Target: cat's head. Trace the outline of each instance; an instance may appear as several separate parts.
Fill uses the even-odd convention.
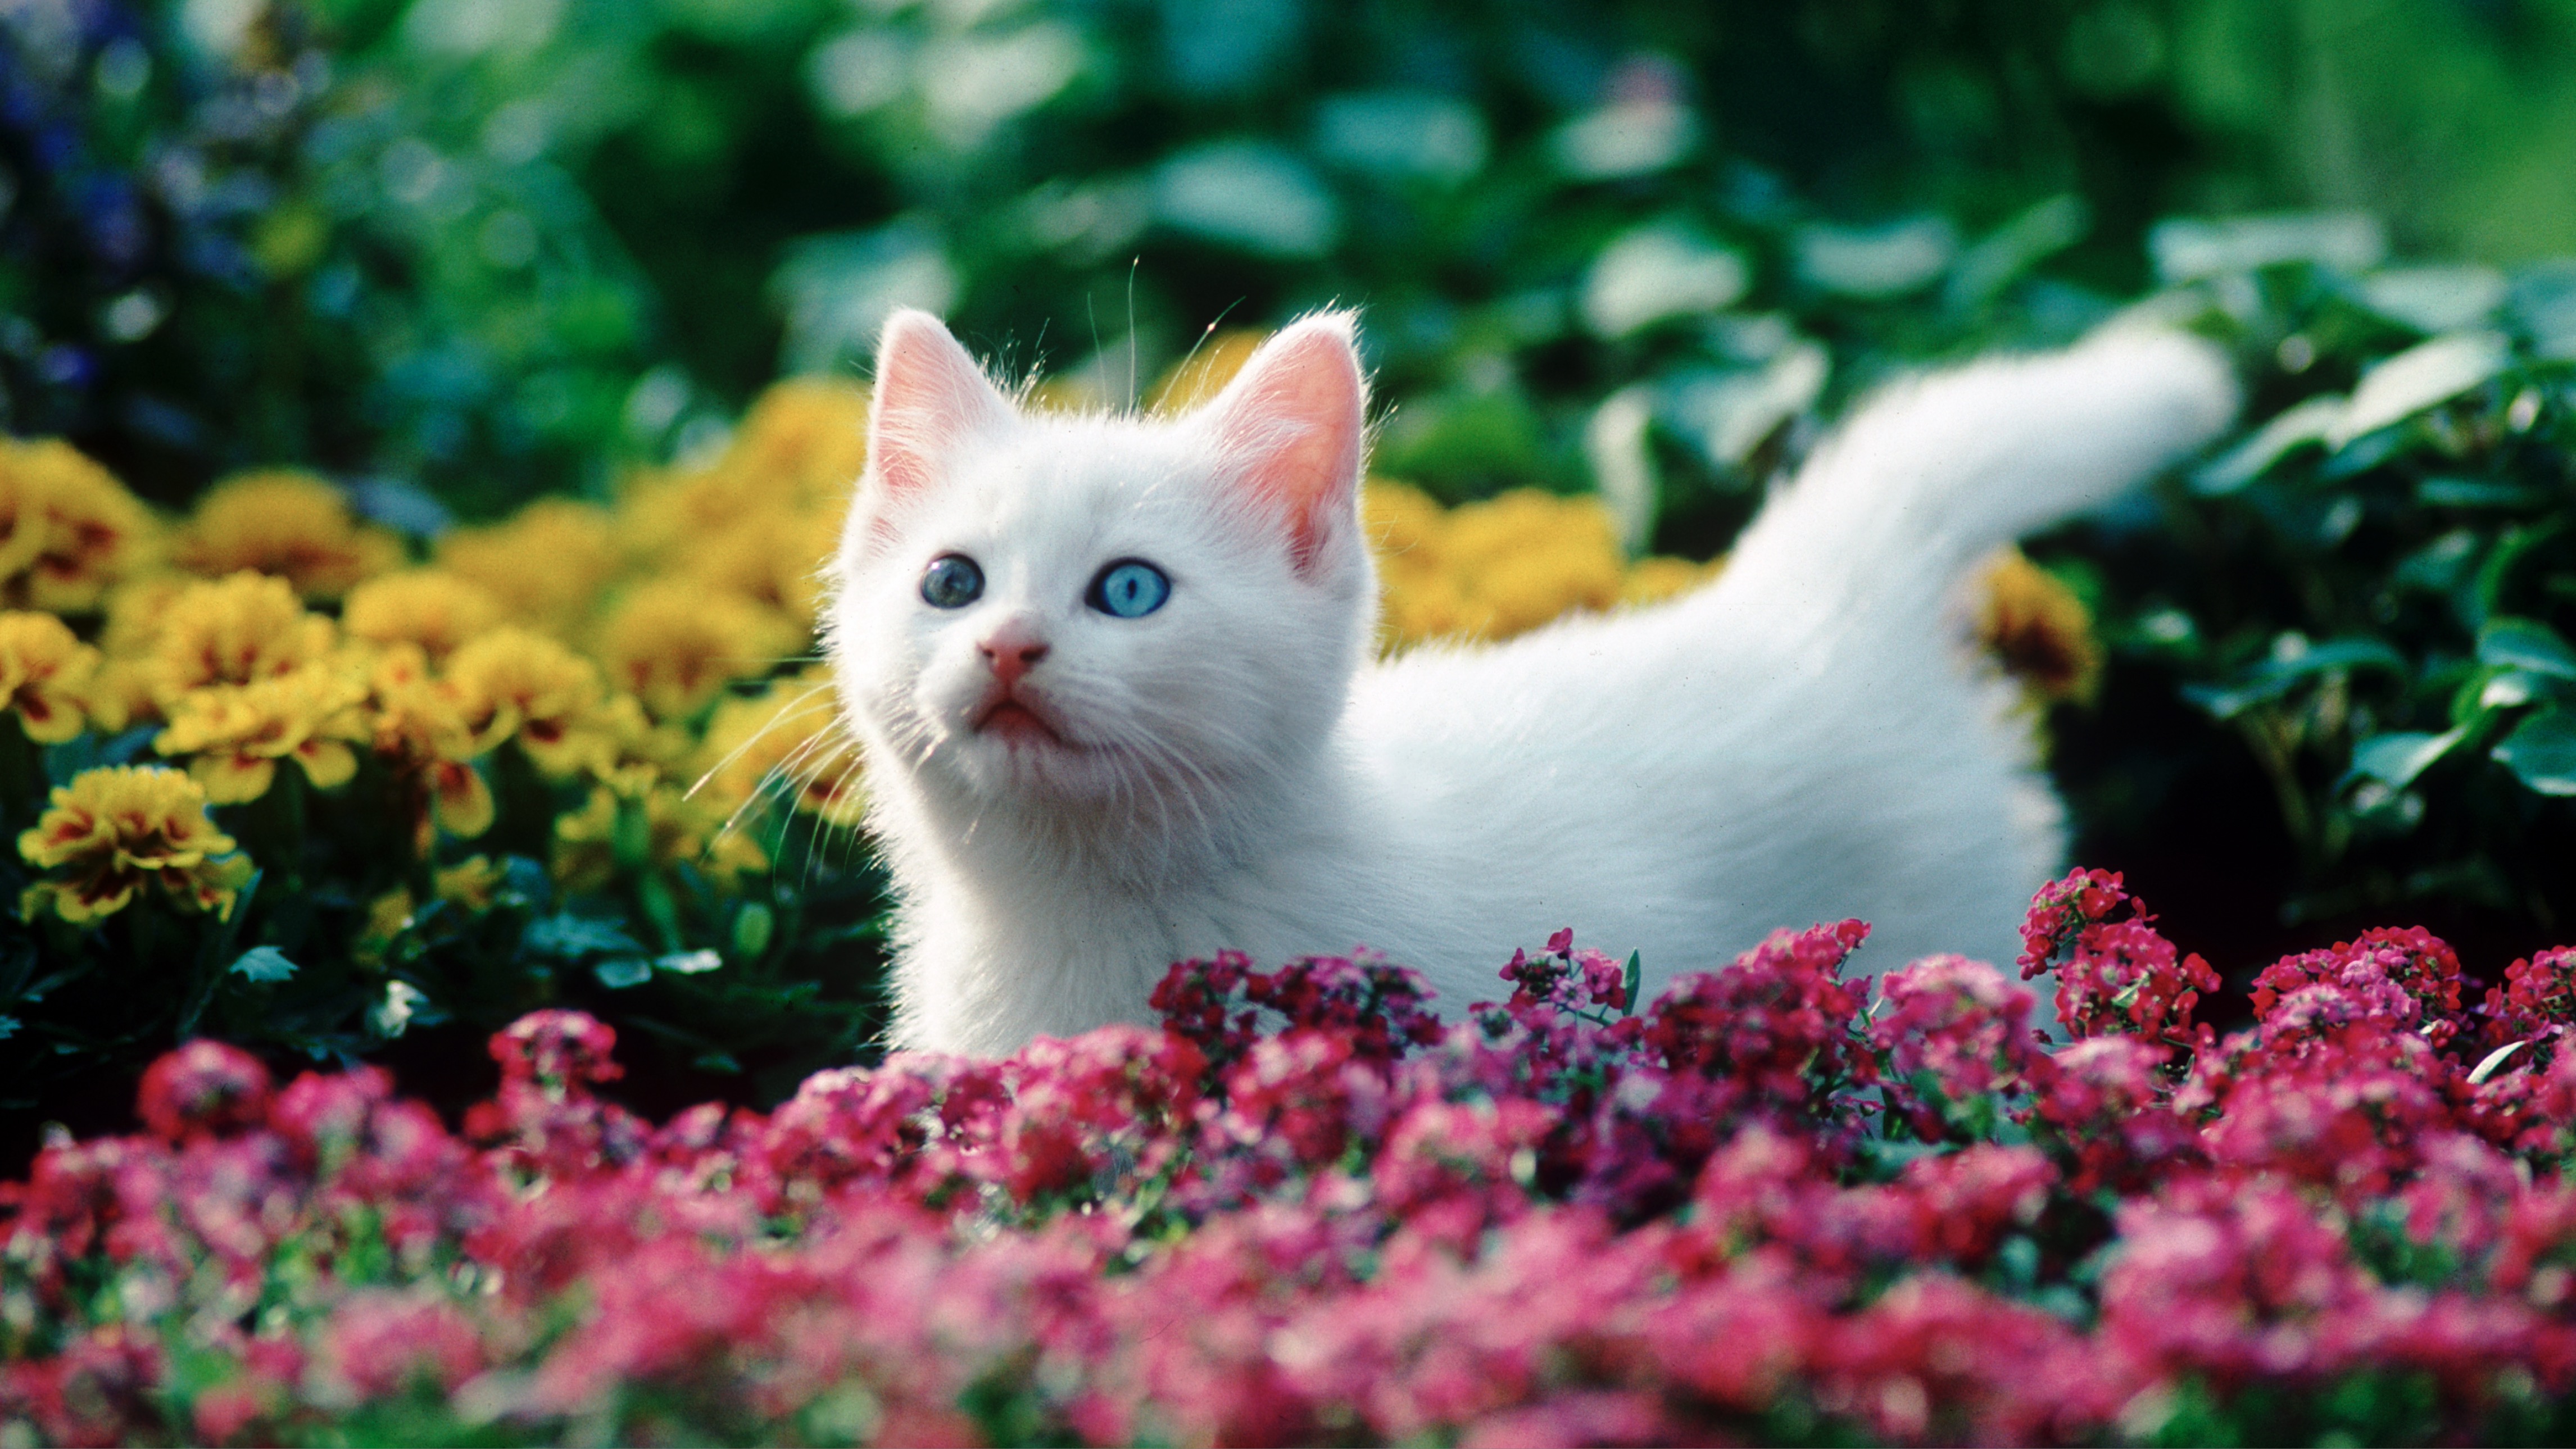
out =
[[[1376,586],[1356,502],[1365,445],[1365,390],[1347,313],[1310,316],[1271,338],[1218,397],[1178,420],[1030,412],[997,389],[936,318],[906,310],[889,320],[879,349],[867,465],[836,562],[828,638],[846,710],[869,746],[871,770],[906,769],[986,806],[1022,802],[1047,810],[1207,811],[1222,794],[1309,760],[1328,735],[1374,632]]]

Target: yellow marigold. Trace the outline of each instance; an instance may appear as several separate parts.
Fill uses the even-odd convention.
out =
[[[613,694],[583,722],[582,731],[593,743],[586,767],[594,780],[620,795],[637,796],[675,774],[687,760],[693,748],[689,734],[678,726],[656,723],[631,694]]]
[[[410,569],[373,578],[350,591],[341,613],[341,627],[351,636],[379,644],[411,643],[418,646],[433,660],[442,660],[468,640],[500,624],[504,615],[500,603],[478,583],[442,569]]]
[[[1703,564],[1682,558],[1655,556],[1636,560],[1621,587],[1621,603],[1646,606],[1677,597],[1714,578],[1724,565],[1723,557]]]
[[[462,696],[475,731],[494,739],[514,737],[538,768],[558,778],[578,773],[599,753],[598,740],[583,730],[600,709],[606,691],[597,666],[550,637],[507,625],[466,643],[449,660],[446,676]]]
[[[764,391],[744,418],[720,465],[728,472],[752,477],[786,479],[791,485],[800,503],[844,505],[865,465],[869,389],[836,378],[802,377],[779,381]]]
[[[205,495],[173,546],[174,561],[200,575],[217,576],[248,569],[282,577],[307,598],[338,599],[360,582],[400,566],[405,551],[393,533],[356,523],[340,490],[318,477],[288,469],[239,474],[218,484]]]
[[[95,608],[110,585],[143,566],[154,546],[155,526],[149,512],[106,470],[57,438],[24,442],[0,437],[0,606],[72,613]]]
[[[373,751],[396,777],[416,852],[427,853],[439,828],[458,838],[475,838],[489,829],[496,818],[496,803],[485,779],[472,762],[521,723],[513,711],[491,708],[488,700],[451,680],[434,677],[418,645],[403,642],[387,648],[368,672],[365,713]]]
[[[60,743],[77,737],[86,726],[84,700],[101,658],[97,650],[81,642],[61,620],[48,613],[0,612],[0,711],[14,711],[27,738],[39,744]]]
[[[1362,505],[1365,530],[1382,564],[1392,560],[1438,563],[1448,520],[1446,511],[1432,496],[1410,485],[1385,479],[1370,479],[1363,490]]]
[[[843,827],[857,824],[865,805],[855,744],[839,717],[837,697],[828,674],[818,669],[777,685],[760,697],[727,699],[718,706],[709,723],[701,757],[702,773],[694,793],[733,817],[775,785],[794,809]]]
[[[358,707],[367,694],[363,684],[333,664],[320,663],[245,685],[219,685],[193,690],[180,697],[170,711],[170,725],[155,738],[155,751],[165,756],[187,756],[189,772],[213,804],[232,804],[258,799],[272,787],[279,760],[294,759],[314,787],[329,789],[349,782],[358,763],[351,743],[368,741],[369,733]]]
[[[228,916],[253,865],[209,819],[204,791],[187,774],[163,767],[117,766],[85,771],[51,793],[50,805],[35,827],[19,836],[19,853],[31,866],[57,874],[28,888],[22,897],[22,916],[29,918],[48,907],[73,924],[92,922],[123,908],[146,882],[156,882],[178,905]]]
[[[664,872],[683,862],[692,865],[723,884],[767,867],[767,856],[745,832],[729,827],[722,813],[669,787],[654,788],[640,796],[625,796],[604,787],[595,789],[582,809],[557,817],[551,868],[558,882],[569,892],[595,891],[613,881],[620,868]]]
[[[435,553],[439,567],[486,589],[515,620],[560,634],[578,627],[621,563],[610,514],[598,507],[566,499],[543,499],[528,505],[504,523],[455,529],[442,538]]]
[[[679,560],[687,577],[710,588],[760,604],[805,630],[811,630],[817,618],[824,566],[837,546],[841,517],[814,509],[798,513],[774,508],[747,517],[734,526],[714,534]]]
[[[183,693],[210,685],[246,684],[287,674],[330,657],[336,646],[336,628],[330,619],[306,612],[286,579],[244,570],[221,579],[192,583],[171,597],[150,647],[153,683],[166,707]]]
[[[638,585],[614,609],[601,628],[598,652],[615,684],[635,694],[660,719],[676,719],[695,713],[729,680],[764,675],[801,642],[798,630],[781,616],[740,597],[713,591],[690,580],[657,580]]]
[[[507,868],[502,862],[477,854],[452,866],[439,868],[433,871],[433,885],[436,896],[473,914],[480,914],[491,909],[501,886],[507,881]]]
[[[125,580],[108,592],[104,600],[104,623],[99,644],[107,655],[137,657],[152,653],[175,603],[186,591],[203,583],[189,574],[157,570]]]
[[[1618,603],[1626,569],[1613,522],[1596,498],[1567,498],[1524,488],[1452,510],[1443,550],[1450,567],[1462,576],[1469,594],[1492,609],[1492,634],[1505,637],[1537,627],[1575,609],[1606,609]]]
[[[2094,635],[2091,611],[2067,584],[2031,562],[2018,548],[2006,547],[1986,572],[1977,628],[1978,639],[2000,659],[2006,668],[2042,700],[2089,703],[2097,694],[2104,665],[2103,649]]]
[[[408,888],[397,887],[378,896],[368,903],[363,923],[352,943],[352,956],[360,965],[381,969],[395,940],[414,924],[416,903]]]
[[[1376,550],[1382,589],[1382,639],[1390,650],[1434,638],[1502,638],[1541,626],[1569,612],[1660,602],[1712,578],[1720,566],[1667,557],[1625,561],[1609,513],[1597,499],[1522,490],[1450,510],[1410,486],[1375,479],[1363,496],[1365,524]]]

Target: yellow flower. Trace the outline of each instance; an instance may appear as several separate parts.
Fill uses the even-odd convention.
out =
[[[341,626],[350,636],[378,644],[416,644],[433,660],[443,660],[466,641],[500,624],[503,616],[500,604],[484,587],[452,573],[437,569],[411,569],[384,575],[361,584],[349,593],[341,613]]]
[[[729,883],[745,873],[767,868],[767,856],[743,831],[732,829],[710,804],[687,798],[675,788],[658,787],[638,796],[625,796],[603,787],[594,790],[582,809],[556,818],[552,872],[566,891],[577,893],[599,889],[613,880],[619,868],[666,871],[681,863],[692,864],[720,883]]]
[[[841,517],[816,510],[797,512],[775,509],[748,516],[735,526],[714,534],[678,560],[691,580],[712,591],[725,593],[757,603],[809,633],[816,621],[825,565],[837,546]]]
[[[49,810],[18,841],[21,856],[36,868],[60,873],[29,887],[22,897],[22,916],[30,918],[47,907],[74,924],[92,922],[123,908],[146,881],[156,881],[177,904],[228,916],[253,867],[247,857],[235,854],[236,841],[217,830],[207,815],[205,793],[188,775],[163,767],[117,766],[88,770],[52,792]]]
[[[517,716],[450,680],[434,678],[418,645],[403,643],[390,646],[368,670],[366,718],[375,755],[392,771],[400,788],[415,852],[426,853],[434,842],[434,827],[460,838],[475,838],[491,828],[498,810],[488,784],[471,762],[516,728]]]
[[[710,590],[689,580],[655,580],[635,587],[601,626],[599,653],[614,683],[636,694],[659,719],[675,719],[693,714],[730,680],[764,675],[800,642],[797,629],[775,613],[739,597]]]
[[[1723,568],[1724,556],[1704,564],[1681,558],[1657,556],[1636,560],[1622,585],[1620,599],[1623,604],[1644,605],[1658,603],[1684,594],[1713,579]]]
[[[1447,529],[1447,513],[1429,494],[1407,484],[1384,479],[1370,479],[1363,490],[1362,505],[1365,530],[1382,563],[1394,561],[1439,563],[1439,547]]]
[[[761,697],[725,699],[710,718],[701,758],[703,771],[695,794],[732,817],[777,783],[794,809],[843,827],[857,824],[865,805],[855,745],[839,718],[836,697],[828,673],[817,670],[775,685]]]
[[[187,691],[218,684],[246,684],[287,674],[330,657],[336,645],[336,630],[330,619],[307,613],[284,578],[244,570],[219,580],[193,582],[168,601],[150,647],[154,687],[166,707]]]
[[[787,379],[767,387],[746,415],[718,467],[735,475],[788,480],[800,504],[845,504],[866,462],[866,433],[870,395],[866,388],[839,379],[805,377]]]
[[[503,524],[454,529],[441,540],[435,553],[441,569],[485,588],[512,619],[557,633],[571,632],[586,617],[595,599],[616,573],[620,561],[610,516],[599,507],[564,499],[542,499],[528,505]]]
[[[634,796],[663,781],[688,757],[692,746],[688,733],[677,726],[655,723],[632,695],[613,694],[583,722],[582,732],[595,743],[585,766],[594,780],[619,795]]]
[[[232,804],[258,799],[272,786],[278,760],[294,759],[314,787],[331,789],[350,781],[358,763],[350,744],[370,737],[357,707],[367,692],[362,684],[331,664],[312,664],[287,674],[244,685],[219,685],[193,690],[180,697],[171,711],[170,724],[155,740],[155,751],[165,756],[189,756],[188,769],[213,804]]]
[[[107,471],[57,438],[25,442],[0,437],[0,606],[72,613],[95,608],[110,585],[141,567],[153,548],[155,527],[149,512]]]
[[[248,569],[282,577],[307,598],[338,599],[360,582],[398,567],[404,557],[400,540],[383,529],[356,524],[340,491],[318,477],[289,469],[239,474],[216,485],[204,497],[174,544],[174,559],[183,569],[213,577]]]
[[[2093,633],[2091,611],[2070,587],[2009,546],[1986,572],[1977,628],[1978,639],[2041,700],[2089,703],[2098,691],[2104,664],[2103,650]]]
[[[1539,626],[1575,609],[1606,609],[1617,604],[1626,567],[1609,514],[1595,498],[1564,498],[1525,488],[1451,511],[1444,552],[1452,568],[1465,577],[1470,595],[1492,609],[1491,634],[1504,638]]]
[[[369,901],[364,922],[352,944],[352,956],[360,965],[381,969],[392,943],[414,924],[415,902],[408,888],[397,887]]]
[[[97,650],[81,642],[61,620],[48,613],[0,612],[0,710],[14,710],[27,737],[38,744],[60,743],[77,737],[85,727],[84,696],[101,659]]]
[[[433,871],[434,891],[440,899],[459,906],[471,914],[480,914],[491,909],[500,888],[506,881],[507,871],[505,864],[478,853],[453,866],[439,868]]]
[[[475,731],[494,739],[514,736],[529,758],[545,773],[560,778],[580,772],[602,751],[601,741],[585,729],[599,710],[605,691],[598,667],[550,637],[507,625],[466,643],[448,662],[447,678],[458,690]]]
[[[1434,638],[1505,638],[1543,625],[1570,612],[1660,602],[1712,578],[1720,565],[1653,557],[1629,564],[1618,546],[1615,525],[1599,499],[1521,490],[1449,510],[1407,485],[1375,479],[1363,496],[1364,522],[1376,551],[1382,589],[1382,633],[1387,647],[1396,648]]]

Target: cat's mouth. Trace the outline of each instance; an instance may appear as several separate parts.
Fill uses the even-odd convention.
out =
[[[1005,694],[986,707],[974,725],[977,732],[1013,745],[1044,744],[1063,747],[1067,742],[1051,723],[1025,702],[1013,695]]]

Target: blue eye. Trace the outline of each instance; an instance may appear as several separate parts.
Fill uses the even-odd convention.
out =
[[[935,607],[946,609],[961,608],[977,599],[983,591],[984,581],[980,568],[972,559],[951,553],[934,560],[924,575],[920,588],[921,598]]]
[[[1125,560],[1108,565],[1095,579],[1085,598],[1090,607],[1119,618],[1137,618],[1153,613],[1167,601],[1171,590],[1170,580],[1158,567],[1140,560]]]

